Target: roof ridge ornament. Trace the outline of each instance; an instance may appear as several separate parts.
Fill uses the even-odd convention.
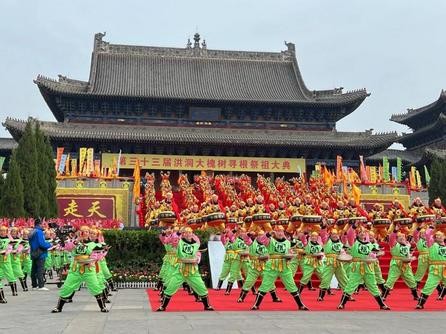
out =
[[[106,35],[106,32],[101,33],[101,32],[97,33],[96,33],[94,37],[94,51],[98,51],[96,50],[102,51],[106,51],[108,47],[109,43],[104,41],[103,42],[103,37],[107,36]]]

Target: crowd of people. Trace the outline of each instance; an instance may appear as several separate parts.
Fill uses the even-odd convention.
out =
[[[14,226],[0,225],[0,304],[6,304],[7,302],[2,283],[5,278],[12,290],[12,296],[18,296],[17,280],[25,293],[29,290],[27,280],[31,276],[31,290],[48,291],[45,285],[46,279],[53,279],[53,273],[57,274],[57,280],[59,284],[59,299],[56,306],[51,312],[56,313],[61,312],[65,303],[72,303],[75,292],[85,283],[89,292],[96,298],[101,312],[108,312],[106,305],[109,301],[110,291],[116,291],[111,272],[107,267],[106,256],[109,248],[104,241],[102,231],[93,224],[76,227],[63,223],[59,220],[43,222],[38,218],[32,220],[34,229],[19,224]]]
[[[153,200],[154,206],[148,213],[148,224],[156,224],[164,228],[160,238],[166,250],[158,286],[162,297],[159,311],[165,310],[172,296],[184,282],[198,301],[202,301],[206,310],[212,310],[207,293],[198,271],[200,256],[200,241],[193,231],[197,229],[213,228],[221,232],[221,240],[226,250],[222,271],[217,289],[221,288],[223,281],[229,280],[224,294],[229,295],[235,281],[242,287],[237,302],[242,303],[251,289],[256,292],[256,300],[252,310],[259,308],[265,295],[270,293],[274,301],[281,302],[275,290],[276,279],[280,278],[288,292],[292,295],[300,310],[307,310],[301,295],[314,273],[320,281],[318,301],[323,302],[325,295],[330,292],[330,284],[334,275],[343,292],[338,308],[343,309],[348,301],[354,300],[354,294],[362,285],[372,294],[381,309],[388,310],[385,301],[397,280],[401,277],[411,292],[417,309],[422,309],[429,296],[437,289],[439,301],[446,296],[446,247],[445,243],[446,221],[446,212],[439,197],[428,207],[417,197],[407,210],[397,199],[388,205],[377,203],[367,210],[350,194],[329,187],[320,179],[313,179],[307,183],[301,179],[286,181],[280,177],[273,182],[259,174],[256,189],[252,184],[250,178],[245,175],[238,177],[219,175],[213,178],[202,174],[192,186],[183,178],[179,183],[182,194],[182,203],[175,203],[181,210],[178,214],[174,212],[173,197],[168,186],[162,201]],[[380,267],[380,259],[384,254],[383,243],[389,244],[391,260],[387,278],[383,277]],[[295,276],[299,268],[302,274],[299,283],[295,284]],[[411,264],[418,260],[417,269],[414,274]],[[255,282],[261,278],[261,285],[255,290]],[[422,288],[420,285],[427,273],[427,280]]]

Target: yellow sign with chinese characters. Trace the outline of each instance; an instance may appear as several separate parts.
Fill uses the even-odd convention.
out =
[[[120,161],[120,169],[133,169],[138,158],[141,170],[171,170],[200,171],[204,170],[223,171],[254,172],[299,173],[305,172],[305,159],[279,158],[236,157],[216,156],[194,156],[172,155],[127,154],[122,153]],[[102,168],[112,168],[113,164],[113,159],[118,160],[118,154],[106,153],[102,153]]]

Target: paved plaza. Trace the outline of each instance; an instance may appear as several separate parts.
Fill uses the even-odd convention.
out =
[[[47,334],[60,333],[108,333],[112,334],[167,333],[197,334],[212,333],[238,334],[247,333],[359,333],[443,333],[446,326],[445,312],[413,312],[407,313],[385,312],[229,312],[157,313],[150,310],[145,291],[141,289],[133,289],[120,290],[111,297],[112,302],[109,313],[105,314],[99,312],[95,299],[84,288],[76,294],[74,303],[65,305],[64,311],[59,314],[51,314],[50,310],[55,306],[57,299],[57,291],[55,285],[50,285],[51,291],[47,292],[33,291],[26,293],[20,293],[18,297],[11,297],[8,287],[4,287],[7,294],[8,304],[0,305],[0,333],[18,334],[43,333]]]

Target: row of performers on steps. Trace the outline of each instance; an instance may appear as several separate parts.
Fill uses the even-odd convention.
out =
[[[193,229],[213,227],[223,231],[226,226],[233,227],[241,224],[246,230],[255,230],[259,228],[265,231],[271,231],[275,225],[282,225],[288,233],[307,230],[318,231],[323,227],[342,229],[347,228],[349,223],[360,223],[365,224],[367,228],[375,232],[376,238],[380,241],[384,241],[391,231],[392,223],[401,226],[405,233],[412,235],[416,224],[425,223],[435,223],[438,229],[446,233],[446,211],[439,198],[435,199],[431,207],[425,206],[419,198],[415,199],[407,212],[398,200],[393,201],[392,205],[386,209],[381,203],[376,203],[368,213],[352,199],[347,202],[339,201],[336,208],[332,209],[328,202],[322,201],[320,205],[314,205],[310,195],[306,195],[303,202],[297,197],[293,204],[286,206],[284,202],[279,202],[278,207],[271,203],[267,210],[263,204],[263,196],[258,196],[255,203],[249,198],[246,203],[241,201],[239,205],[232,205],[222,212],[218,202],[218,195],[213,195],[209,201],[204,203],[200,210],[197,204],[182,211],[178,222],[169,200],[158,203],[156,208],[150,214],[151,224],[155,225],[166,226],[170,224],[187,225]]]
[[[428,298],[436,289],[438,293],[437,300],[443,300],[446,294],[446,246],[443,232],[434,230],[433,225],[426,228],[416,228],[412,243],[407,240],[407,235],[395,228],[389,237],[391,260],[387,280],[382,277],[379,258],[384,255],[373,231],[368,230],[361,226],[350,225],[346,232],[325,228],[309,234],[297,232],[291,235],[281,226],[276,226],[272,233],[261,230],[247,232],[244,228],[228,229],[221,235],[221,240],[226,250],[221,275],[218,282],[217,291],[221,288],[223,281],[228,279],[225,295],[229,295],[235,281],[242,287],[237,302],[243,303],[250,290],[257,296],[251,310],[258,310],[265,295],[270,294],[274,302],[282,302],[275,290],[275,282],[279,277],[283,283],[287,292],[291,294],[300,310],[308,310],[301,297],[304,289],[310,281],[313,274],[317,275],[320,281],[318,301],[323,302],[326,294],[330,292],[330,284],[334,275],[343,292],[337,309],[344,309],[347,301],[354,301],[353,294],[358,292],[360,286],[364,286],[375,299],[382,310],[390,310],[385,302],[396,281],[401,277],[410,290],[414,300],[416,309],[423,309]],[[164,311],[172,297],[182,284],[198,302],[203,302],[205,311],[214,309],[209,305],[208,294],[198,270],[198,264],[200,260],[200,241],[187,226],[181,230],[168,228],[160,234],[160,239],[166,250],[156,289],[160,290],[161,304],[158,311]],[[299,267],[302,272],[300,283],[296,285],[294,278]],[[413,273],[411,263],[418,260],[417,271]],[[261,283],[256,292],[255,282],[261,278]],[[427,273],[427,280],[423,287],[419,286]],[[415,247],[418,251],[418,259],[412,256]]]
[[[101,300],[104,299],[104,304],[109,301],[110,290],[116,291],[110,270],[108,268],[105,258],[109,248],[104,241],[102,231],[95,229],[88,230],[88,238],[81,241],[76,235],[70,234],[63,236],[63,240],[57,238],[54,229],[48,229],[44,231],[45,239],[42,246],[48,251],[45,260],[45,272],[51,277],[54,268],[58,274],[60,279],[58,286],[62,291],[70,276],[73,276],[73,271],[79,271],[76,283],[69,295],[58,304],[58,308],[63,302],[71,302],[74,294],[84,281],[89,272],[94,273],[96,280],[102,289],[100,292]],[[6,304],[7,302],[3,288],[3,280],[6,279],[12,291],[12,296],[18,296],[17,279],[21,284],[23,292],[29,291],[27,279],[31,276],[32,262],[29,241],[30,229],[26,228],[0,226],[0,304]],[[84,252],[87,256],[79,257],[80,252]]]

